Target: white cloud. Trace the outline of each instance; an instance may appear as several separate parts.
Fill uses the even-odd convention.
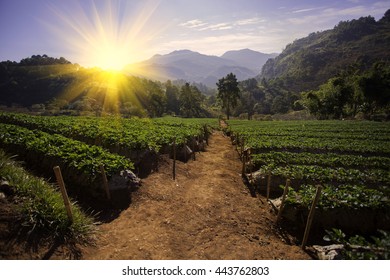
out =
[[[236,17],[227,19],[214,17],[206,19],[198,18],[179,24],[191,31],[187,36],[177,36],[176,33],[160,44],[162,51],[168,52],[174,49],[189,49],[198,51],[206,54],[219,55],[228,50],[248,48],[264,52],[281,52],[284,47],[295,40],[304,37],[313,32],[331,29],[341,21],[355,19],[364,16],[371,15],[377,17],[382,17],[385,11],[389,8],[390,4],[389,0],[377,0],[367,4],[362,1],[358,2],[354,1],[344,8],[337,7],[338,5],[327,4],[327,6],[289,9],[285,7],[274,14],[259,16],[256,12],[250,16],[241,14]]]
[[[201,31],[208,30],[214,30],[212,31],[219,30],[225,30],[232,29],[232,26],[228,23],[220,23],[218,24],[209,25],[201,28],[197,30]]]
[[[252,18],[244,19],[239,20],[234,23],[237,25],[251,25],[265,22],[266,20],[261,18],[255,17]]]
[[[186,22],[179,24],[181,26],[193,29],[196,28],[198,28],[206,25],[208,24],[198,19],[193,19],[195,20],[190,20]]]
[[[310,12],[311,11],[321,9],[319,8],[306,8],[308,9],[303,9],[292,11],[293,14],[300,13]]]

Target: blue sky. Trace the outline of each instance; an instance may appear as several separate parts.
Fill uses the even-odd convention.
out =
[[[372,15],[378,20],[390,6],[390,0],[364,0],[324,1],[302,0],[289,1],[285,0],[133,0],[116,0],[112,1],[98,0],[63,1],[57,0],[0,0],[0,60],[16,60],[36,54],[46,54],[57,57],[61,56],[85,66],[93,66],[106,55],[108,59],[115,60],[115,55],[124,63],[146,59],[157,53],[165,54],[178,49],[188,49],[211,55],[220,55],[229,50],[248,48],[266,53],[281,52],[287,44],[312,32],[331,29],[342,20],[349,20],[363,16]]]

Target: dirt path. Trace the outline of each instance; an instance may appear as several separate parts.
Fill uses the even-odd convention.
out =
[[[143,180],[143,186],[133,196],[133,203],[114,220],[99,227],[97,246],[83,249],[83,259],[240,259],[309,259],[308,255],[296,246],[286,244],[274,230],[275,215],[270,212],[270,207],[263,198],[252,198],[240,175],[241,166],[237,153],[232,146],[229,139],[219,132],[215,132],[211,137],[206,152],[197,155],[196,160],[177,164],[176,182],[172,180],[172,161],[167,159],[161,165],[160,170]]]

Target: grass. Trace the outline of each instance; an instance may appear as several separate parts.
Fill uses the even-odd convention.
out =
[[[57,188],[43,179],[32,175],[22,168],[20,163],[16,162],[10,157],[6,155],[4,151],[0,150],[0,177],[8,181],[10,185],[14,187],[17,199],[18,211],[20,211],[22,219],[20,223],[22,230],[27,232],[29,236],[36,234],[63,240],[76,241],[81,243],[89,241],[94,230],[93,219],[84,214],[75,202],[72,202],[73,219],[73,223],[69,222],[61,194]]]

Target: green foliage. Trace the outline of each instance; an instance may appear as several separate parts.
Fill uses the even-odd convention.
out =
[[[338,208],[351,209],[371,208],[376,209],[381,208],[390,209],[389,198],[390,172],[389,168],[390,160],[390,128],[389,123],[344,121],[250,121],[230,120],[228,130],[238,145],[243,144],[251,150],[251,161],[255,168],[259,168],[260,174],[272,174],[276,182],[290,178],[294,188],[289,195],[288,202],[303,207],[309,207],[314,196],[316,183],[325,184],[319,206],[324,209]]]
[[[354,64],[359,63],[359,69],[367,69],[374,63],[382,60],[389,56],[388,44],[390,39],[388,22],[384,20],[375,21],[373,17],[367,16],[356,20],[341,22],[333,29],[311,34],[305,38],[299,39],[288,45],[280,55],[274,59],[269,59],[262,69],[261,78],[270,79],[280,78],[286,83],[286,87],[295,92],[314,89],[339,73],[339,72]]]
[[[129,152],[133,151],[150,150],[157,152],[165,145],[169,145],[175,136],[178,144],[185,143],[194,137],[205,139],[211,128],[217,126],[217,121],[214,119],[192,119],[170,118],[142,119],[135,118],[131,119],[127,119],[112,117],[49,117],[7,113],[0,113],[0,121],[4,123],[8,123],[26,127],[30,129],[36,129],[51,133],[59,134],[71,138],[94,145],[99,145],[115,153],[119,153],[130,158]]]
[[[190,86],[190,85],[191,84],[187,83],[181,87],[179,98],[180,104],[180,115],[187,118],[194,117],[201,117],[202,115],[202,110],[201,106],[202,100],[202,95],[198,89],[198,88],[194,86]]]
[[[321,119],[327,119],[332,118],[339,119],[345,116],[355,116],[359,111],[368,116],[372,115],[377,110],[387,108],[390,103],[390,66],[383,63],[376,63],[368,70],[362,73],[358,71],[352,72],[344,72],[337,77],[329,79],[327,83],[320,86],[319,90],[303,93],[303,102],[310,111],[314,115]]]
[[[19,63],[8,61],[0,62],[0,105],[11,106],[15,109],[19,106],[30,108],[38,113],[49,115],[67,114],[78,115],[92,115],[96,116],[107,115],[121,115],[127,117],[135,116],[140,117],[161,117],[165,114],[180,114],[180,103],[188,104],[187,99],[179,100],[179,88],[170,82],[165,84],[138,77],[127,75],[121,72],[109,72],[96,68],[83,68],[76,64],[72,64],[63,58],[58,59],[34,54],[31,58],[22,59]],[[191,115],[199,117],[206,117],[210,115],[204,107],[204,95],[195,87],[191,86],[191,96],[190,101],[195,101],[196,113]],[[208,88],[201,88],[208,93]]]
[[[100,165],[104,164],[108,177],[125,169],[131,169],[134,167],[133,163],[121,156],[112,154],[105,150],[97,146],[90,146],[82,142],[70,139],[57,134],[52,135],[38,130],[30,130],[19,126],[4,124],[0,124],[0,143],[5,147],[11,150],[17,149],[20,154],[26,154],[33,153],[38,155],[42,158],[53,158],[66,166],[73,168],[86,175],[90,182],[94,181],[96,177],[100,172]]]
[[[93,231],[93,220],[85,215],[80,209],[76,203],[72,202],[71,204],[73,215],[73,224],[69,223],[63,201],[60,192],[51,185],[41,178],[38,178],[28,173],[21,167],[7,156],[1,149],[0,152],[0,177],[6,179],[11,185],[15,187],[16,193],[20,198],[20,206],[19,210],[22,215],[21,225],[30,234],[39,233],[43,233],[55,238],[70,239],[80,242],[89,240]]]
[[[317,205],[318,208],[323,209],[331,209],[340,208],[344,210],[353,209],[362,209],[366,208],[375,209],[390,207],[390,203],[386,195],[381,191],[373,189],[368,189],[362,185],[341,185],[337,186],[329,185],[325,185],[322,190],[320,199]],[[313,185],[302,185],[298,191],[290,189],[286,203],[300,206],[309,209],[311,205],[316,192],[316,187]]]
[[[258,78],[268,91],[273,92],[268,101],[261,101],[268,106],[262,105],[263,112],[258,112],[263,114],[276,113],[282,113],[288,110],[294,110],[293,104],[298,99],[290,98],[304,91],[305,106],[320,119],[334,118],[338,119],[347,116],[355,116],[359,111],[371,116],[375,111],[388,110],[389,91],[388,64],[390,37],[390,29],[387,11],[384,17],[376,22],[374,18],[370,16],[349,21],[341,22],[333,29],[320,32],[312,33],[307,37],[296,40],[287,46],[280,55],[273,59],[268,60],[262,68],[262,72]],[[384,66],[374,74],[375,64],[380,64],[384,62]]]
[[[230,109],[235,107],[237,104],[237,102],[240,97],[240,89],[239,89],[237,80],[236,76],[232,73],[231,73],[227,75],[227,76],[220,79],[219,80],[217,84],[218,90],[217,98],[222,101],[222,107],[226,109],[227,119],[229,119],[230,115]]]
[[[50,57],[44,54],[45,55],[34,55],[29,58],[22,59],[19,64],[19,65],[24,66],[28,66],[47,65],[55,65],[66,64],[70,64],[72,63],[62,57],[58,58],[60,59]]]
[[[344,245],[344,247],[341,252],[344,259],[357,260],[386,260],[390,259],[390,233],[379,229],[377,236],[371,236],[371,238],[367,239],[362,236],[356,235],[351,237],[347,237],[340,229],[333,229],[331,230],[327,230],[327,235],[324,236],[324,240]]]

